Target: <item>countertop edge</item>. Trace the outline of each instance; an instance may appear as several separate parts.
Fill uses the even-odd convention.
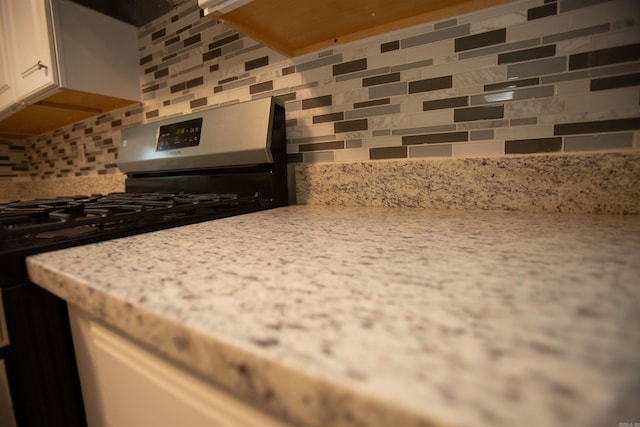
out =
[[[133,303],[116,298],[56,269],[28,256],[27,263],[30,279],[39,286],[71,304],[83,310],[98,321],[140,344],[147,349],[239,398],[265,411],[296,425],[323,427],[331,425],[341,426],[340,419],[351,418],[355,425],[379,426],[400,425],[407,427],[448,427],[452,425],[436,415],[430,419],[396,402],[389,402],[366,393],[337,379],[333,380],[322,378],[298,366],[287,365],[239,342],[207,334],[162,314],[155,313]],[[273,404],[284,400],[289,402],[294,399],[299,400],[301,410],[294,412],[281,405]],[[200,355],[208,354],[209,358],[193,357],[194,353]],[[137,319],[136,323],[126,322],[127,319]],[[272,399],[276,393],[280,398]]]

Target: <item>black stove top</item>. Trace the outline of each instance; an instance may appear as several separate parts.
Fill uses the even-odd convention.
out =
[[[45,247],[52,249],[114,238],[212,219],[245,213],[265,208],[271,201],[263,199],[259,193],[247,195],[224,193],[166,193],[162,192],[128,193],[97,194],[11,202],[0,205],[0,253],[19,250],[24,251]]]
[[[283,103],[275,98],[262,98],[247,102],[227,105],[145,124],[123,130],[118,151],[118,167],[126,176],[124,193],[83,195],[13,202],[0,204],[0,294],[6,315],[7,335],[11,337],[10,345],[0,348],[0,359],[4,359],[17,421],[22,425],[53,425],[84,426],[84,413],[69,324],[66,302],[32,283],[27,270],[28,257],[35,254],[206,221],[288,205],[286,137],[286,121]]]

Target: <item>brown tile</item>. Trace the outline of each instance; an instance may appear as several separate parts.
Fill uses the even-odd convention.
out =
[[[229,36],[228,36],[213,42],[208,45],[209,50],[210,50],[221,47],[232,42],[239,40],[240,36],[239,32],[234,34]]]
[[[143,89],[142,92],[143,94],[147,93],[152,92],[159,89],[160,88],[159,84],[156,84],[149,86]]]
[[[203,77],[197,77],[199,78],[195,78],[186,82],[186,87],[187,89],[203,85]]]
[[[366,87],[378,85],[400,81],[400,72],[394,73],[377,76],[365,78],[362,81],[362,87]]]
[[[533,125],[537,124],[538,119],[536,118],[538,117],[527,117],[523,118],[518,118],[512,119],[509,121],[509,125],[512,126],[520,126]]]
[[[381,68],[359,71],[341,75],[335,77],[335,82],[341,82],[349,80],[361,79],[367,77],[376,76],[384,74],[389,72],[389,67],[381,67]]]
[[[400,42],[399,40],[395,40],[395,41],[384,43],[380,45],[380,53],[383,53],[391,51],[398,50],[400,47]]]
[[[250,94],[254,94],[267,91],[273,90],[273,81],[268,81],[266,82],[260,83],[252,85],[250,85]]]
[[[371,106],[385,105],[390,104],[390,98],[385,98],[381,99],[375,99],[375,100],[356,103],[353,104],[354,109],[360,108],[373,107]]]
[[[462,132],[457,132],[441,133],[421,135],[408,135],[402,137],[402,144],[405,145],[430,144],[434,143],[455,142],[459,142],[468,141],[469,136],[467,131]]]
[[[554,135],[564,135],[581,134],[623,131],[640,129],[640,117],[635,117],[633,118],[617,119],[596,121],[578,122],[571,123],[557,124],[554,127]]]
[[[176,31],[176,34],[179,34],[192,28],[193,28],[193,25],[191,24],[188,25],[183,27]]]
[[[165,47],[167,47],[180,41],[180,37],[179,36],[175,36],[175,37],[169,39],[165,41]]]
[[[340,112],[336,113],[313,116],[313,124],[331,122],[339,121],[344,120],[344,114],[343,112]]]
[[[302,109],[309,109],[332,105],[332,95],[326,95],[324,96],[316,97],[302,100]]]
[[[534,153],[555,152],[559,152],[562,147],[562,137],[552,137],[550,138],[541,138],[517,140],[509,140],[505,141],[505,154],[527,154]]]
[[[195,35],[188,38],[183,41],[183,46],[186,47],[197,43],[201,41],[201,37],[200,33]]]
[[[640,43],[627,45],[593,51],[578,54],[570,55],[569,60],[569,70],[574,70],[624,62],[635,61],[640,60]]]
[[[207,52],[202,55],[202,62],[205,62],[218,57],[222,56],[222,50],[219,48]]]
[[[340,149],[344,149],[344,141],[333,141],[329,142],[310,144],[299,144],[298,148],[300,152],[319,151],[323,151]]]
[[[303,154],[301,153],[294,153],[292,154],[287,154],[287,163],[302,163],[303,161]]]
[[[512,52],[505,53],[498,55],[498,64],[512,63],[555,56],[556,52],[556,45],[548,45],[539,47],[528,49]]]
[[[439,77],[409,82],[409,94],[442,89],[449,88],[453,87],[452,80],[452,75]]]
[[[482,120],[502,118],[504,117],[504,105],[500,105],[484,106],[464,108],[454,109],[454,122],[460,122]]]
[[[162,57],[162,61],[164,62],[177,57],[177,53],[173,53]]]
[[[364,70],[367,68],[367,59],[365,58],[360,59],[344,63],[337,64],[333,66],[333,76]]]
[[[504,43],[506,40],[506,28],[501,28],[503,29],[494,30],[478,34],[462,37],[455,39],[455,52],[457,52]]]
[[[238,79],[238,76],[232,76],[218,81],[219,86],[220,85],[223,85],[230,82],[239,80]]]
[[[423,102],[423,111],[427,111],[431,110],[451,108],[459,107],[468,106],[468,97],[464,96],[462,97],[458,97],[441,99]]]
[[[596,91],[612,89],[625,87],[638,86],[640,85],[640,73],[634,73],[625,75],[609,77],[591,80],[590,85],[590,91]]]
[[[527,20],[529,21],[546,17],[556,15],[557,13],[557,3],[550,3],[545,5],[533,8],[527,10]]]
[[[395,158],[407,158],[407,146],[398,146],[395,147],[370,148],[370,160],[390,159]]]
[[[269,65],[269,58],[268,56],[264,56],[250,61],[245,62],[245,71],[249,71],[255,69],[265,66]]]
[[[294,92],[286,94],[278,95],[277,98],[284,102],[288,102],[291,101],[296,100],[296,93]]]
[[[164,28],[157,31],[152,34],[151,39],[153,41],[157,40],[166,35],[166,29]]]
[[[538,37],[534,39],[530,39],[507,43],[500,44],[478,49],[458,53],[458,60],[461,60],[473,58],[484,57],[495,54],[513,51],[541,45]]]
[[[368,128],[368,123],[367,119],[360,119],[356,120],[346,121],[334,123],[334,132],[337,133],[356,131],[367,130]]]
[[[154,78],[157,79],[163,77],[170,75],[169,74],[168,68],[164,68],[164,69],[156,71],[154,74]]]
[[[191,109],[207,105],[207,98],[205,97],[203,98],[196,99],[190,102],[190,107]]]

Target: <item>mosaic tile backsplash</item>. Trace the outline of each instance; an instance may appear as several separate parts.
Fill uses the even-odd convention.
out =
[[[141,104],[107,114],[24,141],[0,141],[0,180],[19,181],[117,173],[117,155],[121,128],[214,106],[274,95],[286,102],[289,162],[293,163],[350,162],[391,159],[417,159],[451,157],[494,157],[543,153],[574,153],[598,151],[635,151],[640,149],[640,3],[636,0],[521,0],[436,22],[429,23],[290,59],[210,17],[204,17],[193,0],[139,30]]]

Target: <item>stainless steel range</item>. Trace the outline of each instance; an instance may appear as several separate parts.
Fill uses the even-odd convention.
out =
[[[0,316],[4,305],[8,340],[0,340],[0,368],[4,365],[16,419],[19,426],[67,426],[86,425],[65,302],[29,282],[25,262],[28,255],[183,225],[288,205],[285,116],[283,104],[273,97],[201,111],[124,130],[118,155],[118,168],[127,175],[124,192],[105,195],[78,195],[0,204],[0,304]],[[0,369],[0,386],[4,372]]]

